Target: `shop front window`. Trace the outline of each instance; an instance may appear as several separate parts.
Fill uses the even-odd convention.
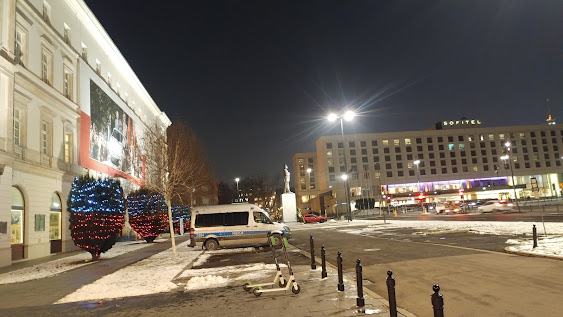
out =
[[[22,193],[16,187],[12,187],[12,195],[11,218],[11,244],[22,244],[24,235],[24,202]]]
[[[60,198],[57,193],[52,193],[50,206],[49,229],[49,240],[57,240],[61,239],[61,202]]]

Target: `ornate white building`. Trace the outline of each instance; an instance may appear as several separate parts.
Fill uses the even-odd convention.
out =
[[[74,250],[75,246],[70,237],[66,202],[72,181],[77,176],[86,173],[101,177],[105,176],[120,177],[126,191],[142,183],[144,176],[144,159],[138,144],[146,127],[156,125],[169,126],[170,119],[160,110],[103,28],[82,0],[0,0],[0,267],[16,261],[45,257],[52,253]]]

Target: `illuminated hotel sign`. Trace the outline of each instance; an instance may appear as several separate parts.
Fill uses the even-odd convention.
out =
[[[482,121],[478,119],[469,119],[461,118],[463,119],[455,120],[445,120],[440,122],[436,124],[436,128],[439,129],[443,129],[464,128],[479,127],[482,125]]]

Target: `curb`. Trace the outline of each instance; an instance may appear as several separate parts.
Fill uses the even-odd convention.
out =
[[[363,289],[363,293],[367,293],[367,295],[376,300],[378,300],[385,304],[389,308],[389,301],[384,298],[378,294],[365,287]],[[402,308],[397,307],[397,311],[407,317],[417,317],[416,315]],[[296,250],[306,257],[310,259],[310,253],[306,251],[300,249],[290,244],[290,248]],[[336,271],[339,269],[332,264],[326,261],[327,266]],[[315,263],[322,265],[322,262],[319,258],[315,257]],[[355,276],[350,279],[356,282]],[[345,280],[347,279],[344,275],[343,278]]]
[[[508,250],[509,247],[506,247],[504,250],[505,253],[521,256],[534,257],[550,259],[555,260],[563,261],[563,258],[552,256],[540,254],[531,253],[519,251],[516,251]]]

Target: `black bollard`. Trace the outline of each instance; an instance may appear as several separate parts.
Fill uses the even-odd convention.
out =
[[[537,232],[535,224],[533,226],[533,248],[536,248],[538,246],[537,243]]]
[[[362,269],[361,262],[360,264],[360,259],[357,259],[356,270],[357,290],[358,295],[357,300],[357,306],[360,307],[364,307],[365,303],[363,293]]]
[[[397,317],[397,308],[395,290],[395,280],[392,275],[392,271],[390,269],[387,273],[388,277],[387,277],[386,281],[388,292],[389,307],[390,315],[392,317]]]
[[[312,235],[310,235],[310,245],[311,263],[311,269],[316,269],[316,265],[314,249],[314,240]]]
[[[437,284],[433,286],[433,291],[435,292],[431,295],[431,299],[434,313],[434,317],[444,317],[444,311],[443,313],[444,303],[443,297],[439,292],[440,288]]]
[[[337,254],[337,259],[338,277],[338,291],[344,291],[343,277],[342,262],[342,258],[340,250]]]
[[[325,249],[324,245],[322,245],[321,250],[322,268],[321,276],[322,278],[323,279],[327,277],[326,262],[325,253]]]

